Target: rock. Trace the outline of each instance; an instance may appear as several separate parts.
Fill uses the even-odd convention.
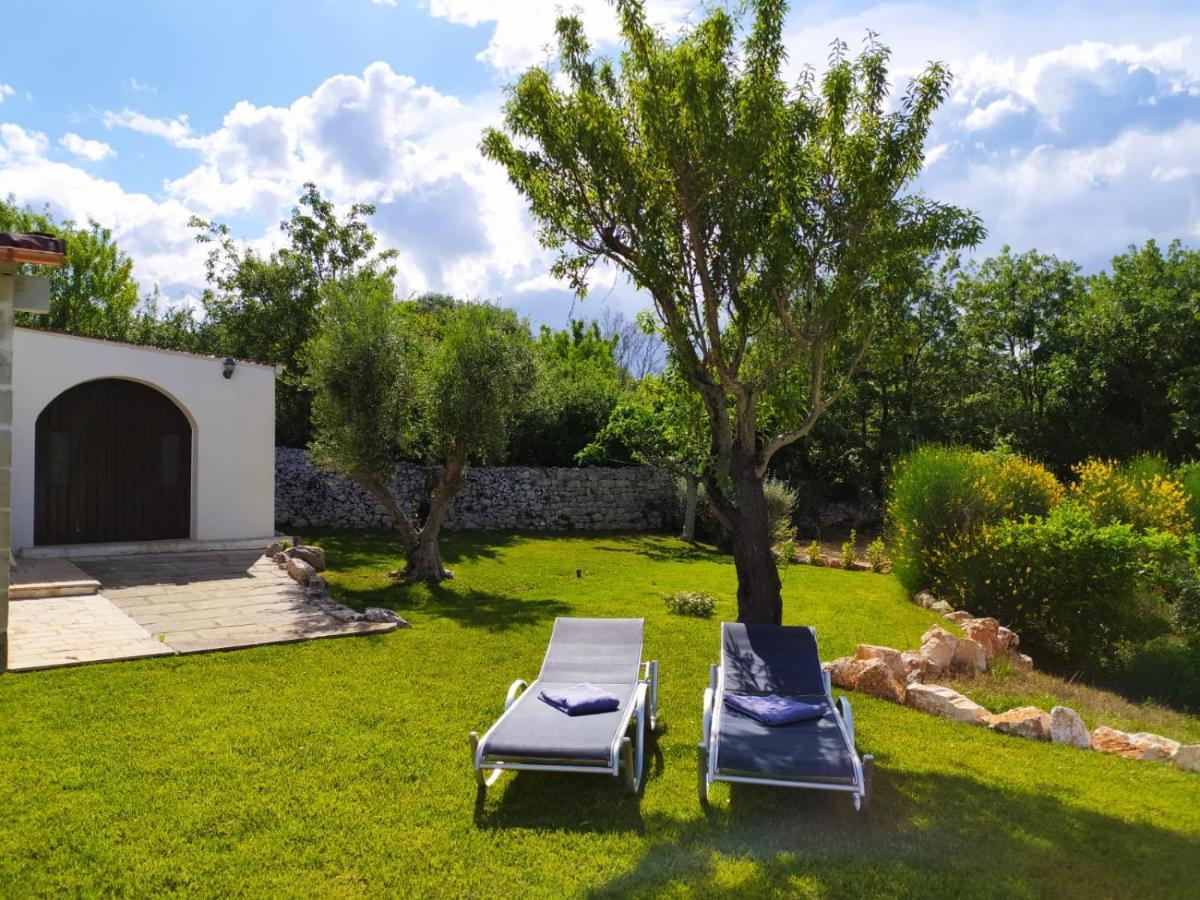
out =
[[[891,671],[894,678],[902,684],[906,681],[907,671],[900,652],[892,648],[874,645],[860,644],[856,647],[855,659],[860,660],[878,659],[885,663]]]
[[[1017,653],[1009,657],[1011,664],[1016,671],[1022,673],[1031,671],[1034,667],[1032,658],[1025,654]]]
[[[965,621],[973,618],[973,616],[968,612],[961,610],[957,610],[955,611],[944,614],[943,618],[960,625]]]
[[[925,661],[924,669],[938,674],[950,668],[953,663],[955,654],[955,646],[944,641],[935,639],[924,642],[919,652]]]
[[[282,567],[286,566],[289,557],[284,552],[280,551],[272,557],[273,561]]]
[[[999,624],[997,620],[989,617],[966,620],[961,625],[967,637],[979,643],[984,649],[989,661],[1005,654],[1005,646],[999,637]]]
[[[927,665],[925,657],[921,653],[914,651],[905,651],[901,653],[901,658],[905,671],[905,683],[910,684],[915,682],[919,682],[923,679]]]
[[[949,644],[952,649],[957,642],[958,638],[945,629],[938,625],[932,625],[922,636],[921,640],[923,644],[933,640],[941,641]]]
[[[343,622],[365,621],[365,615],[341,604],[331,604],[324,609],[330,615]]]
[[[1174,756],[1172,761],[1177,768],[1183,771],[1196,773],[1200,773],[1200,744],[1181,745]]]
[[[910,707],[951,720],[973,724],[983,724],[988,715],[987,710],[952,689],[940,685],[912,684],[907,687],[906,704]]]
[[[1052,742],[1075,747],[1081,749],[1091,749],[1091,737],[1082,719],[1076,711],[1068,707],[1060,706],[1054,706],[1050,713],[1051,724],[1050,729],[1050,738]]]
[[[1049,740],[1052,726],[1051,715],[1036,707],[1021,707],[987,717],[986,723],[990,730],[1035,740]]]
[[[1130,734],[1104,726],[1100,726],[1091,732],[1091,739],[1090,743],[1093,750],[1120,756],[1131,759],[1136,759],[1140,758],[1142,751],[1130,738]]]
[[[318,572],[324,571],[326,567],[326,563],[324,551],[319,547],[304,545],[292,547],[287,553],[290,557],[302,559],[310,565]]]
[[[1019,636],[1013,631],[1007,627],[1001,626],[998,630],[998,639],[1004,647],[1004,653],[1011,655],[1015,654],[1019,646]]]
[[[310,594],[320,596],[328,593],[328,585],[326,581],[322,576],[313,574],[308,581],[308,586]]]
[[[944,614],[953,612],[954,608],[947,602],[943,600],[939,600],[927,607],[932,611]]]
[[[905,686],[903,680],[897,679],[889,665],[882,660],[876,658],[865,660],[855,660],[863,665],[856,678],[856,690],[894,703],[903,704],[905,697]]]
[[[924,590],[917,593],[914,599],[915,603],[925,608],[931,608],[934,603],[938,602],[938,598],[929,591]]]
[[[297,557],[287,559],[286,568],[287,573],[296,581],[302,585],[307,585],[309,581],[315,574],[314,568],[307,562]]]
[[[369,607],[364,610],[363,616],[366,621],[374,623],[395,623],[400,627],[410,627],[409,623],[391,610],[374,607]]]
[[[284,549],[282,542],[273,542],[268,547],[264,555],[270,558],[274,559],[276,555],[282,553]]]
[[[979,643],[972,639],[966,638],[957,641],[954,650],[952,666],[968,672],[976,673],[987,671],[988,662],[985,650]]]
[[[857,660],[850,657],[842,657],[823,664],[822,668],[830,674],[831,683],[835,686],[848,690],[855,690],[858,677],[865,665],[865,661]]]
[[[1170,762],[1178,751],[1181,745],[1176,741],[1153,733],[1138,732],[1129,735],[1130,741],[1141,750],[1141,759],[1149,761]]]

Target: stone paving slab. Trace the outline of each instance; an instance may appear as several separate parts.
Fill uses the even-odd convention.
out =
[[[174,654],[175,650],[163,643],[101,594],[24,600],[10,604],[9,641],[9,668],[14,671],[73,665],[104,660],[121,660]]]
[[[395,623],[342,622],[307,602],[307,593],[271,561],[252,551],[209,551],[178,554],[79,559],[74,562],[101,583],[101,594],[88,597],[25,600],[10,609],[22,608],[21,619],[15,611],[10,626],[11,669],[40,668],[86,662],[230,649],[323,638],[388,632],[397,628]]]

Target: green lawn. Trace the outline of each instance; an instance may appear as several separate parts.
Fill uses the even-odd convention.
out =
[[[718,787],[719,806],[706,817],[695,799],[695,761],[701,694],[717,644],[719,622],[669,617],[659,595],[674,589],[708,590],[720,598],[719,618],[733,617],[734,578],[730,561],[664,538],[462,536],[449,539],[446,556],[458,579],[439,590],[396,588],[381,575],[398,562],[385,536],[313,535],[330,553],[332,586],[348,602],[396,607],[414,626],[388,635],[0,677],[0,896],[125,894],[556,896],[594,894],[884,896],[1194,896],[1200,877],[1200,775],[991,734],[856,695],[854,702],[860,748],[877,756],[874,807],[856,815],[848,797],[782,790]],[[644,797],[628,797],[613,778],[510,774],[478,805],[468,757],[467,733],[493,722],[512,678],[535,676],[555,615],[645,615],[647,652],[662,661],[661,721]],[[891,577],[796,566],[784,575],[788,621],[815,625],[826,657],[850,653],[858,641],[912,647],[936,616],[911,604]]]

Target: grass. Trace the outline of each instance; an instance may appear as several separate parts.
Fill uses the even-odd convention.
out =
[[[1188,896],[1200,878],[1200,776],[955,725],[865,697],[854,697],[860,748],[877,756],[874,805],[867,815],[854,814],[848,798],[787,790],[718,788],[719,806],[706,816],[694,798],[701,695],[722,619],[733,616],[734,578],[729,560],[662,537],[455,536],[445,554],[458,578],[436,589],[396,587],[381,575],[397,562],[389,537],[312,534],[329,552],[333,588],[351,603],[396,607],[414,627],[388,635],[0,677],[0,896],[181,893],[190,895],[705,896]],[[535,675],[555,615],[645,615],[648,649],[662,664],[662,718],[643,797],[630,798],[608,777],[510,775],[477,803],[465,736],[495,720],[510,680]],[[937,616],[909,603],[893,578],[796,565],[784,576],[787,619],[816,626],[825,656],[848,654],[859,641],[912,647]],[[666,615],[662,594],[682,589],[707,591],[720,601],[713,620]]]

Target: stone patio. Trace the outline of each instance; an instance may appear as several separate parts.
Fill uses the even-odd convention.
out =
[[[218,650],[329,637],[388,632],[397,628],[395,623],[343,622],[307,602],[307,592],[257,551],[229,551],[84,559],[73,560],[78,567],[101,583],[96,595],[17,600],[10,605],[10,670],[26,670],[100,661]]]

